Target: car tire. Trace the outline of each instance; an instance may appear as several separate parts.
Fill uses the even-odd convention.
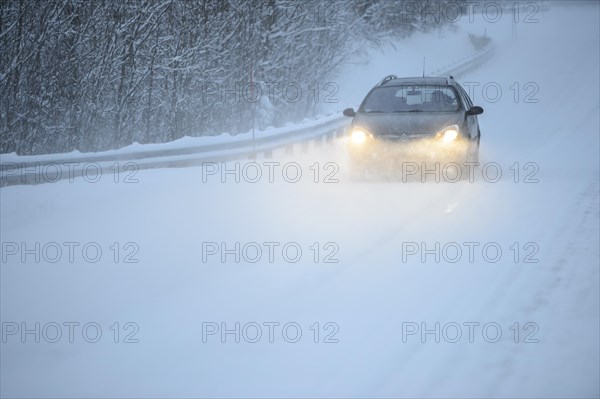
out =
[[[471,146],[474,147],[469,150],[465,158],[465,163],[462,168],[462,180],[470,180],[470,175],[471,171],[479,169],[479,144],[480,136],[478,136],[476,143]],[[466,165],[467,163],[476,165],[473,167]]]

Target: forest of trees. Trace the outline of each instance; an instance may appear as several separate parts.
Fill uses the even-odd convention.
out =
[[[187,136],[249,131],[254,120],[257,127],[274,126],[314,115],[320,104],[336,88],[327,85],[343,62],[365,43],[381,43],[391,38],[405,37],[416,31],[432,30],[451,21],[447,18],[435,18],[445,3],[458,3],[434,0],[406,2],[385,0],[174,0],[136,1],[82,0],[2,0],[0,8],[0,153],[32,154],[113,149],[133,143],[161,143]]]

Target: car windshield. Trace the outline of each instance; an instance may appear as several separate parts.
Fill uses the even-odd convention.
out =
[[[458,103],[456,93],[453,88],[449,86],[431,85],[403,85],[397,86],[380,87],[372,91],[363,104],[360,111],[368,113],[418,112],[445,112],[458,110]]]

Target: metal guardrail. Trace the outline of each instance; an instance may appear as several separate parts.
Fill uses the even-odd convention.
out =
[[[341,115],[335,118],[328,117],[323,123],[311,124],[279,134],[262,137],[215,144],[196,145],[191,147],[112,153],[93,153],[86,155],[65,157],[41,156],[39,160],[17,161],[13,162],[0,159],[0,187],[19,184],[37,184],[82,176],[92,164],[95,171],[126,172],[132,168],[140,169],[193,166],[212,161],[224,161],[247,158],[252,159],[259,157],[270,158],[275,150],[284,148],[286,153],[293,153],[296,146],[306,153],[311,146],[317,147],[334,138],[343,136],[350,119]],[[431,72],[432,76],[449,75],[460,76],[478,67],[493,55],[494,45],[489,45],[483,50]],[[68,173],[63,174],[65,168]]]
[[[436,70],[430,73],[433,76],[445,76],[451,74],[455,77],[459,77],[477,68],[482,64],[490,59],[493,55],[496,47],[492,44],[488,44],[489,45],[475,53],[454,62]]]
[[[199,165],[211,161],[227,161],[239,159],[271,158],[274,150],[283,149],[288,154],[293,153],[297,145],[303,152],[308,152],[311,146],[316,148],[345,134],[345,128],[349,121],[347,117],[340,116],[315,125],[304,126],[280,134],[252,139],[239,140],[231,142],[181,148],[111,154],[93,153],[88,156],[42,159],[34,161],[20,162],[0,161],[0,187],[18,184],[34,184],[54,182],[64,179],[72,179],[86,174],[109,173],[126,173],[133,170],[169,167],[182,167]]]

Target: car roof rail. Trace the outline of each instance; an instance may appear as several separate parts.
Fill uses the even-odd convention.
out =
[[[381,80],[377,86],[381,86],[388,82],[392,80],[397,79],[397,76],[395,75],[389,75],[387,76]]]

